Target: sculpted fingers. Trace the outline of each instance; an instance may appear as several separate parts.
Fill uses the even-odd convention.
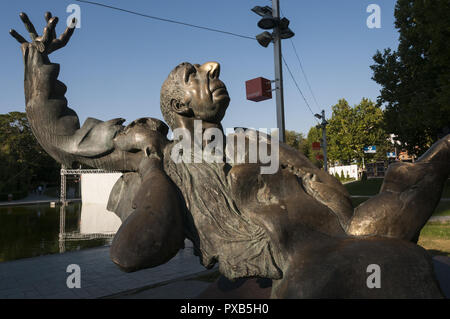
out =
[[[15,38],[20,44],[27,43],[27,41],[18,33],[13,29],[12,28],[9,32],[11,36]]]
[[[72,20],[71,26],[67,27],[65,31],[61,34],[59,38],[54,40],[51,47],[51,51],[54,51],[63,47],[67,44],[74,32],[76,24],[76,20],[74,17]]]
[[[67,27],[65,31],[63,32],[59,38],[59,39],[65,46],[71,37],[75,29],[77,22],[76,18],[73,18],[72,21],[71,25]]]
[[[53,17],[49,19],[49,20],[46,27],[44,29],[42,37],[42,40],[41,40],[46,47],[52,42],[52,35],[55,31],[55,27],[58,22],[58,18],[57,17]]]
[[[51,12],[46,12],[45,15],[46,22],[48,23],[49,21],[52,16]]]
[[[22,12],[21,14],[20,12],[20,17],[24,24],[26,28],[29,33],[32,40],[35,40],[36,37],[38,37],[38,35],[33,25],[26,14]]]
[[[58,18],[52,16],[51,12],[46,12],[44,16],[47,23],[46,27],[44,28],[42,36],[39,36],[35,29],[34,25],[31,22],[26,14],[22,12],[20,13],[20,17],[29,33],[32,40],[33,46],[37,48],[39,52],[48,54],[54,51],[63,47],[67,44],[73,33],[77,22],[75,18],[72,19],[71,23],[61,35],[59,38],[56,38],[56,33],[55,29],[58,22]],[[16,30],[11,29],[10,32],[11,36],[15,38],[20,44],[28,43],[22,36],[15,31]]]
[[[46,12],[45,15],[45,19],[48,24],[49,22],[49,21],[52,17],[52,16],[51,12]],[[51,38],[52,40],[56,38],[56,33],[54,28],[51,34]]]

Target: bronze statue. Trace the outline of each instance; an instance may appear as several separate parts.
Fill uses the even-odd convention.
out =
[[[444,184],[450,173],[450,134],[440,140],[415,163],[397,163],[390,166],[380,193],[354,209],[347,191],[336,178],[317,168],[301,153],[283,143],[279,145],[279,170],[274,174],[260,174],[261,163],[195,162],[175,162],[171,156],[177,141],[167,140],[168,127],[161,121],[151,118],[141,118],[124,127],[122,118],[103,122],[89,117],[81,128],[76,113],[68,107],[65,97],[66,86],[57,79],[60,65],[49,62],[48,55],[67,44],[75,29],[69,28],[57,39],[55,35],[56,17],[45,14],[47,25],[40,37],[26,15],[20,13],[33,42],[28,42],[13,29],[10,34],[20,42],[24,59],[26,111],[32,129],[42,147],[59,162],[69,167],[79,163],[93,167],[124,172],[111,192],[108,208],[120,216],[123,222],[111,245],[111,258],[124,271],[133,271],[166,263],[183,246],[185,237],[191,240],[203,266],[209,268],[218,263],[220,272],[228,278],[260,277],[273,279],[272,298],[373,298],[382,297],[429,298],[442,297],[429,255],[416,244],[420,231],[438,204]],[[221,122],[230,101],[225,85],[219,80],[220,66],[215,61],[201,64],[180,63],[162,84],[160,106],[164,118],[172,130],[183,128],[194,135],[196,119],[205,128],[214,128],[223,133]],[[381,269],[381,287],[371,289],[366,285],[368,267],[376,263]],[[251,133],[244,138],[251,140]]]

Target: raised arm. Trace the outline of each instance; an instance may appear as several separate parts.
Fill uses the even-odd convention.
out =
[[[21,13],[20,17],[30,35],[32,41],[28,42],[14,30],[10,30],[10,34],[21,44],[25,67],[24,84],[27,117],[34,134],[44,149],[59,162],[69,167],[76,163],[80,163],[99,168],[124,171],[135,171],[143,154],[125,152],[116,148],[113,140],[117,133],[123,129],[122,123],[126,120],[119,118],[105,122],[89,117],[81,128],[76,112],[67,106],[67,101],[65,97],[66,86],[57,79],[59,72],[59,64],[51,63],[48,57],[52,52],[64,47],[68,42],[74,31],[76,23],[75,18],[67,29],[56,39],[55,27],[58,21],[58,17],[52,17],[51,12],[46,12],[45,17],[47,24],[43,31],[42,37],[38,35],[33,25],[25,13]]]

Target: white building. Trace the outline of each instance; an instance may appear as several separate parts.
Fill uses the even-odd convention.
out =
[[[331,175],[335,175],[337,173],[340,177],[342,172],[344,177],[348,177],[356,179],[358,179],[358,165],[354,164],[350,165],[340,166],[330,167],[329,170],[328,170]]]
[[[83,234],[106,233],[116,233],[121,224],[121,219],[113,212],[111,212],[106,209],[110,193],[115,183],[120,177],[122,173],[107,173],[91,174],[81,174],[81,196],[82,202],[80,228],[80,233]]]

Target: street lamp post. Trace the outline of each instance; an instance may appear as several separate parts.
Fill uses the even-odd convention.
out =
[[[263,29],[274,29],[272,34],[266,31],[256,36],[258,43],[264,47],[268,46],[270,42],[274,42],[274,54],[275,76],[276,105],[277,107],[277,126],[279,130],[279,138],[280,142],[285,142],[285,129],[284,106],[283,84],[282,67],[282,62],[281,39],[287,39],[294,36],[294,34],[288,27],[290,21],[286,18],[280,19],[280,9],[279,0],[272,0],[272,8],[268,6],[262,7],[256,6],[251,10],[263,18],[258,22],[258,26]]]
[[[280,28],[276,25],[273,32],[274,54],[275,76],[276,101],[277,111],[277,126],[279,129],[279,138],[281,142],[285,143],[285,129],[284,106],[283,79],[282,72],[282,56],[281,45]],[[280,15],[279,0],[272,0],[273,16],[275,19],[279,19]]]
[[[325,118],[325,112],[323,109],[320,116],[320,114],[315,114],[315,117],[322,120],[322,121],[318,127],[322,128],[322,146],[324,158],[324,169],[327,173],[328,172],[327,153],[327,147],[326,130],[326,126],[328,123]]]

